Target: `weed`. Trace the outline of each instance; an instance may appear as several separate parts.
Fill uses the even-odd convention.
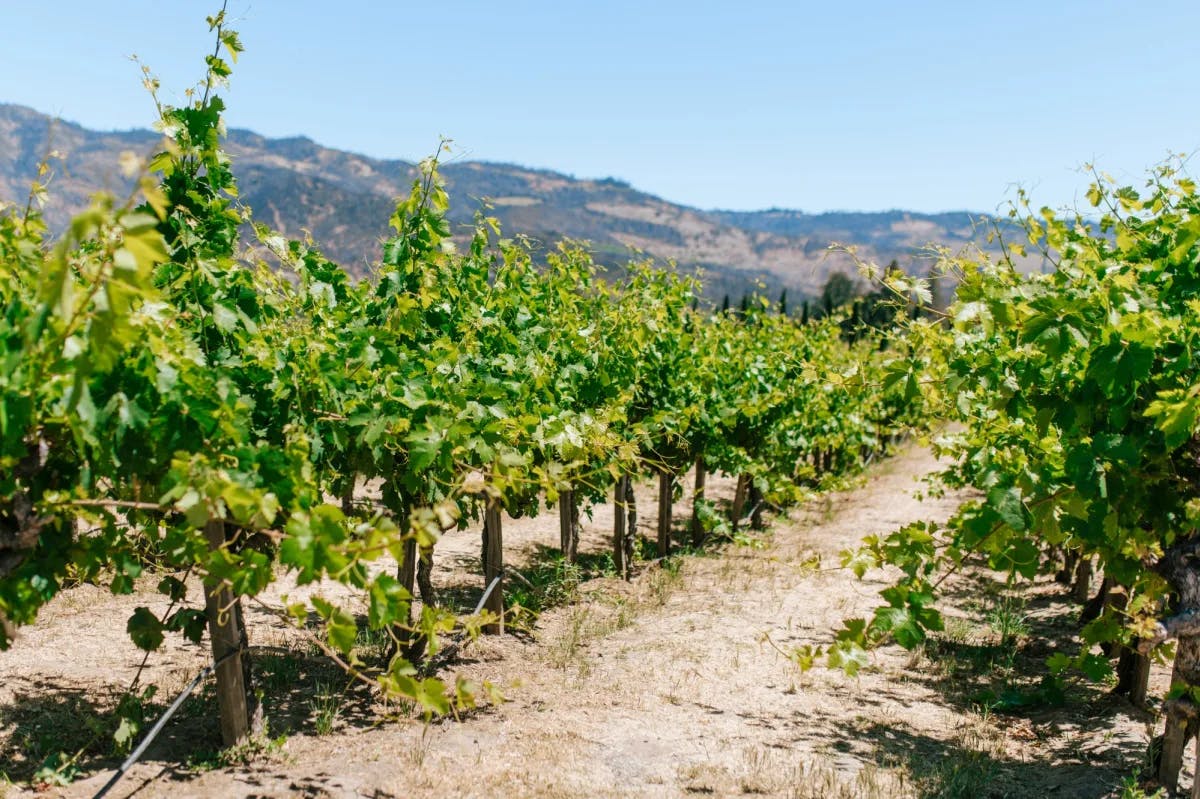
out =
[[[264,687],[269,691],[281,691],[295,684],[299,678],[301,670],[301,665],[299,660],[293,653],[266,653],[255,658],[255,665],[258,670],[260,679]]]
[[[424,765],[431,746],[430,725],[425,725],[422,729],[422,733],[417,745],[408,747],[404,751],[404,755],[410,766],[419,769]]]
[[[1135,776],[1129,776],[1122,781],[1121,788],[1120,799],[1166,799],[1167,795],[1165,788],[1159,788],[1152,793],[1146,793]]]
[[[907,772],[902,769],[884,769],[875,764],[867,763],[851,778],[826,763],[802,762],[795,767],[790,779],[790,789],[787,795],[795,799],[893,799],[898,796],[910,795],[910,791],[906,791]]]
[[[672,591],[681,581],[681,560],[670,558],[661,561],[661,568],[653,571],[645,578],[649,604],[658,607],[665,605]]]
[[[945,620],[943,636],[946,640],[953,644],[960,645],[969,643],[974,635],[975,627],[968,620],[958,617],[950,617]]]
[[[583,574],[579,565],[566,561],[559,552],[550,557],[520,572],[514,572],[516,579],[510,580],[507,595],[510,604],[537,614],[549,608],[564,605],[576,599]]]
[[[315,732],[321,736],[329,735],[333,730],[339,716],[342,697],[340,693],[327,684],[317,683],[314,689],[314,695],[309,701],[309,707],[312,713]]]
[[[594,634],[592,629],[595,625],[592,618],[592,613],[588,607],[574,607],[567,618],[564,632],[556,639],[548,650],[550,664],[558,668],[564,668],[576,660],[582,645]]]
[[[355,642],[355,654],[364,659],[381,660],[392,650],[395,642],[390,631],[385,628],[373,629],[368,626],[360,626],[357,631]]]
[[[1006,647],[1028,636],[1030,632],[1029,618],[1025,611],[1025,604],[1023,600],[1006,597],[1002,597],[993,606],[984,619],[995,633],[1000,636],[1000,647]]]
[[[44,787],[65,787],[70,785],[78,775],[80,771],[76,759],[60,751],[45,758],[41,766],[35,773],[31,781],[35,786]]]
[[[242,743],[220,750],[195,750],[189,755],[185,765],[190,771],[201,772],[238,765],[245,765],[257,760],[278,755],[287,741],[286,734],[270,737],[268,724],[264,721],[262,732],[252,736]]]

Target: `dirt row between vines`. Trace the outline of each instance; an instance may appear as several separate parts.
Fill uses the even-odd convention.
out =
[[[1083,688],[1064,705],[1008,715],[986,711],[986,698],[1006,687],[1023,687],[1056,638],[1069,637],[1074,612],[1060,587],[1044,582],[1014,593],[983,572],[958,578],[947,596],[948,630],[919,653],[884,646],[855,679],[818,668],[803,674],[778,650],[828,642],[844,618],[870,614],[884,583],[880,574],[861,581],[838,566],[838,553],[871,533],[886,533],[912,520],[944,521],[965,496],[920,497],[921,477],[938,467],[927,451],[913,447],[871,469],[857,488],[818,499],[776,520],[762,547],[742,545],[643,569],[631,584],[605,577],[585,582],[573,603],[545,612],[529,630],[473,643],[441,672],[497,684],[507,701],[452,720],[423,725],[351,687],[291,630],[251,604],[247,623],[259,664],[273,668],[265,704],[274,740],[230,764],[212,755],[218,734],[209,704],[195,699],[111,795],[144,797],[307,796],[366,797],[647,797],[760,795],[806,797],[1000,796],[1119,797],[1121,781],[1140,767],[1152,716],[1094,688]],[[160,613],[165,604],[148,577],[137,594],[119,598],[87,585],[64,593],[0,660],[0,771],[26,780],[43,750],[77,748],[83,720],[103,710],[132,677],[142,657],[124,635],[125,619],[138,604]],[[456,532],[439,544],[434,580],[447,596],[466,604],[479,595],[479,535]],[[144,682],[160,685],[163,703],[206,663],[205,648],[171,642],[150,658]],[[551,512],[532,519],[505,520],[506,559],[527,564],[557,543],[557,517]],[[69,787],[43,789],[66,796],[90,796],[106,781],[117,759],[100,755],[82,760],[86,772]],[[581,552],[604,552],[611,527],[611,508],[601,506],[585,521]],[[639,486],[640,533],[653,537],[653,486]],[[728,500],[733,481],[713,478],[709,495]],[[0,795],[23,795],[30,789],[0,784]],[[1151,690],[1162,690],[1166,675],[1156,668]],[[337,585],[308,588],[336,596]],[[684,516],[690,496],[675,511]]]

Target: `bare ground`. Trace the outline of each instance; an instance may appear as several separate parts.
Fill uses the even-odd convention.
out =
[[[781,653],[801,644],[826,644],[845,617],[869,614],[885,581],[878,575],[861,582],[837,566],[839,550],[917,519],[945,520],[965,497],[956,494],[920,499],[918,478],[937,467],[929,453],[914,447],[872,469],[858,488],[822,498],[775,521],[763,547],[739,546],[646,568],[631,585],[607,578],[586,582],[574,602],[544,613],[529,632],[474,643],[442,673],[495,682],[508,700],[465,717],[424,725],[352,687],[275,618],[250,606],[247,617],[259,667],[268,672],[266,708],[277,742],[249,748],[240,759],[215,757],[216,725],[204,696],[191,702],[111,795],[144,797],[289,796],[659,797],[759,795],[801,797],[1015,796],[1095,797],[1120,795],[1120,783],[1142,763],[1153,717],[1093,687],[1079,686],[1062,706],[1037,705],[1007,715],[986,709],[1007,689],[1032,690],[1038,666],[1058,640],[1069,642],[1075,613],[1058,586],[1044,581],[1014,592],[983,571],[957,579],[947,597],[948,630],[917,653],[882,647],[856,679],[819,668],[803,673]],[[44,752],[81,747],[89,720],[108,707],[134,674],[142,656],[124,636],[124,620],[139,603],[163,610],[150,580],[137,595],[117,598],[87,585],[62,594],[10,652],[0,654],[0,771],[27,780]],[[461,607],[479,596],[478,535],[455,533],[439,544],[435,580]],[[163,703],[205,664],[204,648],[173,643],[150,659],[145,681],[160,686]],[[527,564],[557,542],[557,519],[548,515],[505,522],[506,557]],[[83,758],[84,774],[60,795],[89,797],[105,782],[118,760],[100,755]],[[601,506],[585,523],[582,552],[606,550],[612,509]],[[652,534],[652,487],[640,487],[641,532]],[[730,480],[711,479],[709,493],[725,499],[733,492]],[[1151,690],[1161,690],[1166,676],[1157,668]]]

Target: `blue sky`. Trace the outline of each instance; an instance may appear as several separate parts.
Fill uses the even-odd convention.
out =
[[[382,157],[415,159],[431,152],[442,134],[455,140],[457,156],[550,168],[583,177],[616,177],[669,200],[706,208],[794,208],[807,211],[888,209],[996,211],[1023,185],[1040,205],[1080,205],[1089,180],[1078,169],[1090,160],[1122,180],[1141,183],[1143,171],[1170,153],[1200,149],[1200,108],[1193,83],[1200,72],[1200,2],[863,2],[857,3],[658,1],[377,2],[286,0],[230,0],[229,13],[246,46],[227,95],[229,124],[273,136],[306,135],[325,145]],[[161,77],[167,102],[196,81],[211,41],[203,18],[220,4],[195,0],[10,0],[0,5],[0,101],[21,103],[94,128],[148,127],[154,112],[129,55],[136,54]]]

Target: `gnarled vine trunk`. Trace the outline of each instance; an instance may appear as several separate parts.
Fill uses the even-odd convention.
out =
[[[1158,569],[1174,587],[1178,600],[1175,614],[1162,620],[1159,624],[1154,637],[1142,643],[1142,651],[1169,638],[1177,639],[1176,655],[1172,676],[1172,686],[1182,683],[1191,688],[1200,687],[1200,539],[1192,539],[1174,545],[1159,562]],[[1200,710],[1187,693],[1165,703],[1166,718],[1158,774],[1159,780],[1171,793],[1177,790],[1183,754],[1188,738],[1195,736]],[[1195,779],[1193,795],[1200,789],[1200,779]]]
[[[29,552],[34,549],[46,520],[37,516],[34,511],[34,499],[28,491],[19,491],[11,497],[9,507],[0,509],[0,580],[5,579],[20,566]],[[28,454],[17,463],[14,472],[20,483],[27,483],[42,470],[47,454],[47,446],[43,443],[35,443],[28,446]]]

